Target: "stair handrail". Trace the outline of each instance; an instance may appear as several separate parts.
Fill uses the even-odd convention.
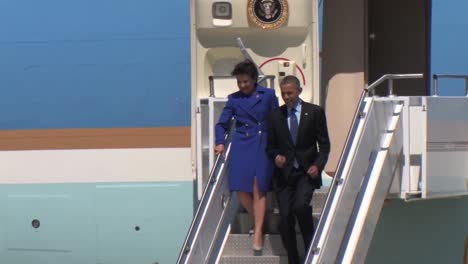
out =
[[[322,208],[321,215],[310,246],[309,247],[304,263],[311,263],[313,255],[319,251],[317,245],[324,228],[325,220],[330,212],[331,205],[337,189],[338,185],[341,184],[341,175],[343,171],[345,163],[350,153],[351,146],[359,123],[359,119],[363,116],[364,101],[366,97],[373,93],[376,87],[385,81],[389,79],[389,84],[388,88],[389,96],[393,96],[393,79],[406,79],[423,78],[424,74],[418,73],[420,74],[385,74],[373,83],[362,90],[351,124],[350,128],[348,131],[344,146],[339,158],[333,179],[329,188],[329,192]]]
[[[210,76],[208,77],[209,81],[209,97],[216,97],[215,92],[214,84],[214,80],[217,78],[236,78],[232,76]],[[270,81],[271,86],[265,85],[264,86],[271,89],[275,89],[274,88],[275,75],[259,75],[258,78],[257,83],[260,84],[268,80]]]
[[[259,74],[259,77],[257,83],[260,84],[261,84],[268,79],[272,80],[272,87],[268,87],[270,88],[274,88],[274,82],[275,76],[273,75],[264,75],[263,71],[261,69],[255,62],[250,55],[243,42],[240,36],[236,38],[236,43],[240,50],[240,51],[245,59],[250,60],[256,67]]]
[[[438,79],[441,78],[460,79],[464,79],[465,83],[465,96],[468,96],[468,75],[450,74],[433,74],[433,87],[432,93],[434,96],[438,96],[439,91],[438,86]]]
[[[337,169],[334,176],[329,189],[328,194],[323,206],[314,236],[306,256],[305,263],[311,263],[312,257],[319,250],[317,246],[320,237],[323,231],[326,217],[330,212],[331,204],[337,188],[340,183],[340,177],[337,177],[337,175],[341,175],[344,168],[344,162],[349,155],[350,150],[352,144],[351,139],[353,139],[357,129],[358,121],[362,114],[364,100],[368,92],[365,88],[361,93],[356,110],[351,123],[352,124],[348,132],[345,142],[343,150],[340,155],[337,165]]]
[[[248,52],[241,38],[239,37],[237,37],[236,40],[237,45],[239,48],[241,52],[245,59],[252,61],[255,65],[258,71],[259,75],[264,75],[261,69],[254,61]]]
[[[382,76],[377,80],[366,88],[366,90],[370,93],[368,94],[373,94],[376,87],[378,86],[385,81],[388,80],[388,96],[394,96],[393,87],[393,80],[398,79],[414,79],[423,78],[424,74],[420,73],[417,73],[413,74],[386,74]]]
[[[220,181],[216,177],[216,176],[220,166],[223,164],[221,160],[225,160],[229,158],[229,152],[227,152],[231,143],[232,133],[234,129],[235,123],[234,118],[232,118],[229,124],[228,129],[224,135],[225,141],[225,150],[223,153],[217,154],[214,164],[210,172],[208,180],[203,192],[196,212],[189,229],[182,248],[177,261],[180,264],[185,262],[185,260],[192,249],[192,245],[194,241],[196,241],[197,237],[196,235],[201,226],[202,217],[205,212],[210,201],[211,194],[215,189],[215,184]],[[222,173],[226,169],[226,165],[222,169]]]

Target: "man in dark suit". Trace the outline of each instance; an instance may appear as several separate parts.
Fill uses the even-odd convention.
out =
[[[324,110],[319,106],[302,101],[299,97],[302,91],[299,80],[294,76],[286,76],[280,83],[282,97],[285,104],[270,113],[267,150],[268,157],[275,162],[275,172],[273,178],[273,186],[277,199],[280,212],[280,234],[284,245],[288,253],[288,259],[290,264],[300,263],[297,246],[295,229],[296,217],[307,249],[312,239],[314,229],[313,224],[311,201],[314,190],[322,185],[321,173],[328,159],[330,144]]]

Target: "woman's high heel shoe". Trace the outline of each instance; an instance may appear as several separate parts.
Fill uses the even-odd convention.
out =
[[[256,256],[262,256],[263,254],[263,242],[264,238],[262,235],[262,243],[261,241],[260,246],[257,246],[255,242],[254,243],[252,249],[253,247],[253,255]],[[255,241],[255,238],[254,239]]]
[[[258,247],[254,245],[253,248],[253,255],[256,256],[262,256],[263,252],[263,247],[259,246],[261,247]]]

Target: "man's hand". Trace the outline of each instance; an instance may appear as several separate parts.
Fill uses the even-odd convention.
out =
[[[219,144],[215,146],[215,154],[222,154],[224,151],[224,144]]]
[[[286,160],[285,156],[281,155],[277,155],[275,159],[275,165],[279,168],[284,168],[285,164],[286,164]]]
[[[313,166],[310,166],[307,172],[308,175],[312,178],[317,178],[319,175],[319,171],[317,166],[315,165],[311,165]]]

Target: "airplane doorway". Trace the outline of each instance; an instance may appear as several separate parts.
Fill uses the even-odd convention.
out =
[[[401,96],[418,95],[428,95],[430,91],[430,20],[431,0],[368,0],[368,24],[368,40],[367,81],[370,84],[385,74],[390,73],[398,74],[415,73],[424,73],[424,79],[400,80],[394,80],[394,93]],[[384,83],[377,88],[376,93],[379,95],[387,95],[387,87]]]

